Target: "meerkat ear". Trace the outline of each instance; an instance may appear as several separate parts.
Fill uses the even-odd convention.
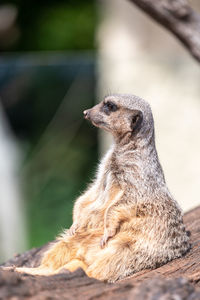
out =
[[[131,128],[133,132],[134,133],[139,130],[143,120],[143,113],[141,111],[137,110],[135,110],[132,116],[131,127]]]

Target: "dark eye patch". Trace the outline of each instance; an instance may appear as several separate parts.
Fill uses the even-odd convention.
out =
[[[116,104],[110,101],[108,101],[104,103],[103,106],[103,111],[107,114],[112,113],[110,112],[115,112],[118,108]]]

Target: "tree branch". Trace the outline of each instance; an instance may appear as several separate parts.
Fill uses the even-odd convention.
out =
[[[132,2],[168,30],[172,32],[184,45],[195,59],[200,63],[200,15],[190,7],[187,0],[129,0]]]

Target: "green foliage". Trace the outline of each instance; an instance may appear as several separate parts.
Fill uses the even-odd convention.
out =
[[[18,17],[16,23],[20,33],[18,40],[12,45],[8,46],[8,50],[21,50],[25,51],[42,50],[77,50],[94,49],[94,36],[96,24],[96,13],[95,2],[94,0],[74,1],[64,1],[60,0],[56,1],[48,0],[37,1],[29,0],[14,0],[12,1],[4,1],[4,3],[13,3],[18,8]]]
[[[26,193],[29,200],[28,209],[30,232],[30,239],[29,243],[31,247],[39,246],[53,239],[61,232],[63,228],[69,228],[72,222],[72,211],[74,200],[82,191],[93,176],[96,158],[96,139],[83,139],[85,129],[82,125],[79,131],[69,145],[66,138],[68,133],[59,134],[56,132],[53,133],[44,140],[35,154],[29,158],[25,173],[26,177]],[[93,131],[92,129],[88,127],[89,131]]]
[[[82,122],[82,111],[94,104],[94,59],[76,56],[62,57],[59,61],[59,54],[54,52],[51,57],[46,54],[31,54],[30,61],[26,56],[12,59],[7,61],[7,68],[3,79],[0,83],[0,88],[9,91],[8,95],[13,101],[6,100],[6,95],[2,97],[10,123],[26,154],[22,173],[27,207],[30,243],[29,247],[39,246],[51,240],[64,228],[68,228],[72,221],[72,214],[73,202],[93,176],[97,157],[97,131],[85,122]],[[2,3],[16,5],[18,12],[18,16],[14,26],[19,32],[19,38],[3,51],[78,50],[90,50],[95,48],[94,41],[96,22],[95,0],[43,0],[39,1],[31,0],[7,0]],[[70,96],[65,102],[65,96],[70,89]],[[57,115],[57,110],[61,104],[61,110]]]
[[[61,4],[56,6],[52,6],[48,8],[43,8],[39,15],[36,25],[36,33],[35,44],[38,49],[47,50],[55,50],[76,49],[80,50],[85,49],[90,49],[94,48],[94,44],[93,40],[94,34],[95,14],[92,5],[87,5],[83,4],[78,6],[70,6],[66,4]]]

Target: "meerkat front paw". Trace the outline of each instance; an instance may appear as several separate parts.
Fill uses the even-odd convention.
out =
[[[103,236],[100,241],[100,247],[103,248],[104,248],[108,240],[108,236],[104,235]]]
[[[110,238],[111,238],[116,234],[116,230],[114,229],[115,230],[111,229],[106,229],[105,231],[104,229],[104,234],[100,241],[100,247],[103,248],[104,248]]]
[[[79,227],[77,223],[73,223],[69,229],[68,228],[67,234],[71,236],[75,235],[76,232],[78,228]]]

